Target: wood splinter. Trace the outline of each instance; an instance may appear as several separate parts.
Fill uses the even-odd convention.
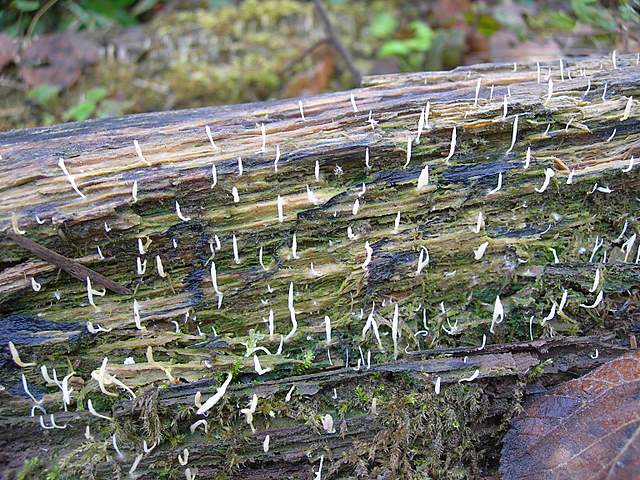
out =
[[[10,232],[5,232],[6,237],[21,247],[29,251],[39,258],[58,267],[80,281],[85,282],[87,277],[96,284],[98,284],[111,291],[119,294],[128,295],[132,293],[129,289],[98,273],[80,264],[76,261],[63,256],[23,236]]]

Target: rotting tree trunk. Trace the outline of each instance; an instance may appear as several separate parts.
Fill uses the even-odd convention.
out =
[[[86,285],[6,238],[0,251],[0,341],[15,343],[23,360],[38,365],[19,369],[3,348],[0,438],[3,473],[11,478],[19,468],[58,471],[60,478],[125,476],[146,441],[157,448],[143,456],[134,474],[146,478],[184,478],[186,468],[204,478],[313,478],[323,456],[323,478],[474,478],[496,474],[500,437],[525,397],[633,348],[640,270],[637,260],[638,167],[626,171],[640,143],[639,109],[626,98],[638,96],[640,73],[634,57],[620,56],[615,70],[609,58],[564,61],[563,80],[556,65],[542,65],[540,83],[536,65],[486,65],[437,73],[374,77],[358,90],[296,100],[143,115],[0,134],[0,226],[105,276],[133,293],[94,294],[95,308],[88,303]],[[21,387],[21,372],[38,398],[46,392],[44,406],[66,430],[42,430]],[[73,369],[70,412],[62,412],[61,388],[45,385],[38,368],[43,363],[63,376]],[[206,417],[196,415],[195,396],[201,390],[203,402],[214,393],[230,371],[234,383]],[[93,378],[107,356],[106,371],[135,391],[136,399],[108,384],[108,397]],[[291,336],[289,288],[293,284],[297,331]],[[258,395],[252,430],[241,412]],[[497,295],[504,306],[505,321],[491,325]],[[399,336],[396,360],[391,325],[397,303]],[[420,113],[429,101],[429,114],[418,143],[416,136]],[[331,413],[336,433],[324,432],[321,417]],[[430,182],[418,191],[416,182],[427,164]],[[324,316],[331,318],[332,342],[327,347]],[[211,263],[215,262],[221,301],[212,284]],[[88,400],[112,422],[86,412]],[[458,134],[454,154],[447,160],[454,125]],[[82,198],[57,164],[61,157]],[[421,253],[428,249],[429,263],[417,274]],[[110,331],[87,334],[86,321]],[[254,353],[269,372],[255,374]],[[548,99],[547,68],[552,68],[553,92]],[[111,443],[114,434],[125,458],[119,459]],[[185,467],[177,459],[185,447],[190,453]],[[145,274],[137,274],[136,260],[147,261]],[[204,417],[208,432],[190,427]],[[515,144],[510,148],[515,117],[519,122]],[[555,175],[541,193],[547,168]],[[480,259],[473,255],[483,242],[489,243]],[[268,333],[269,310],[273,311],[274,335]],[[141,330],[136,327],[134,298],[138,304]],[[208,125],[219,152],[209,141],[204,126]],[[165,277],[159,275],[155,257],[161,258]],[[283,201],[283,218],[279,220],[278,195]],[[143,158],[138,157],[133,140],[139,141]],[[413,141],[407,166],[407,138]],[[238,246],[237,262],[232,248],[234,235]],[[265,149],[259,126],[265,123]],[[530,166],[523,166],[530,146]],[[281,154],[275,171],[276,145]],[[91,441],[83,436],[90,424]]]

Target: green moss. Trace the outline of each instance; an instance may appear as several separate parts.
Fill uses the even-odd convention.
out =
[[[45,471],[44,463],[42,459],[38,457],[35,457],[25,460],[24,464],[20,471],[16,475],[16,480],[27,480],[31,479],[36,478],[43,475]]]

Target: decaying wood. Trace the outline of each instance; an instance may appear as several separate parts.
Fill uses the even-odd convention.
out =
[[[615,69],[609,57],[563,61],[563,80],[556,65],[482,65],[441,72],[368,78],[364,88],[310,98],[135,116],[0,133],[0,231],[32,241],[116,282],[133,294],[110,292],[88,304],[86,285],[7,240],[0,251],[0,341],[16,343],[23,361],[38,364],[20,370],[3,351],[0,446],[7,452],[6,475],[15,474],[26,458],[41,457],[44,465],[72,475],[105,477],[127,472],[144,441],[160,444],[137,465],[141,478],[184,478],[187,467],[207,478],[313,478],[324,455],[323,478],[443,478],[453,468],[470,478],[496,473],[501,436],[524,398],[625,352],[637,320],[638,269],[637,258],[638,167],[630,161],[640,145],[640,110],[636,104],[640,74],[635,57],[619,55]],[[21,373],[65,430],[42,430],[22,392]],[[45,385],[38,369],[44,364],[62,377],[73,369],[72,405],[63,413],[60,387]],[[215,393],[230,371],[234,379],[223,399],[205,417],[196,415],[196,392],[205,400]],[[109,384],[104,395],[94,376],[107,356],[105,371],[133,390],[137,399]],[[252,431],[243,413],[255,392],[259,398]],[[499,295],[506,318],[495,324],[492,311]],[[337,433],[324,433],[321,417],[331,413]],[[57,163],[61,157],[83,196],[78,195]],[[113,423],[86,413],[88,399]],[[399,305],[397,349],[392,339],[395,305]],[[201,418],[207,421],[208,434],[188,428]],[[429,101],[429,113],[418,141],[416,129]],[[125,457],[119,460],[111,444],[114,434]],[[176,459],[185,447],[191,452],[186,466]],[[267,373],[258,376],[254,368],[255,355]],[[87,321],[107,331],[86,333]],[[332,327],[331,343],[326,341],[326,315]],[[426,165],[429,181],[416,188]],[[291,308],[297,317],[297,330],[292,333]],[[485,241],[489,244],[481,257],[474,253]],[[262,450],[266,434],[271,436],[269,452]],[[437,376],[442,384],[440,395],[433,392]],[[275,322],[272,336],[268,328],[270,310]],[[429,259],[422,269],[417,266],[427,250]],[[542,188],[548,168],[555,176]],[[83,439],[89,423],[94,440]],[[211,279],[214,262],[218,291]],[[548,68],[554,85],[549,96]],[[32,276],[42,288],[32,290]],[[458,139],[451,150],[453,127]],[[289,403],[284,397],[296,385]]]

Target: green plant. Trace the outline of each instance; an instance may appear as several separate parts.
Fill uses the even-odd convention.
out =
[[[34,457],[26,460],[25,461],[22,468],[17,474],[16,477],[17,480],[27,480],[40,477],[38,474],[42,473],[44,468],[42,460],[38,457]]]
[[[424,58],[424,53],[430,50],[434,36],[434,32],[427,23],[419,20],[415,20],[409,24],[411,35],[405,38],[394,38],[387,41],[383,44],[378,53],[381,58],[395,57],[400,59],[404,63],[404,67],[413,70],[417,69],[422,65]],[[387,24],[378,25],[378,33],[388,33],[392,24],[386,19]]]
[[[60,86],[48,84],[41,84],[30,89],[27,93],[26,98],[44,109],[51,109],[55,104],[58,98],[61,88]]]
[[[354,394],[358,401],[364,404],[368,404],[370,400],[368,395],[362,386],[358,385],[354,390]]]
[[[0,30],[15,37],[59,31],[63,31],[70,27],[77,29],[101,29],[113,27],[117,25],[130,26],[137,24],[142,16],[162,3],[158,0],[11,0],[0,11]]]
[[[602,29],[608,31],[616,31],[618,26],[610,12],[606,9],[604,9],[598,0],[571,0],[571,6],[578,20],[582,22]]]
[[[63,120],[83,121],[92,116],[103,98],[107,95],[107,90],[101,87],[97,87],[87,91],[84,95],[84,99],[79,103],[73,106],[63,113]]]

